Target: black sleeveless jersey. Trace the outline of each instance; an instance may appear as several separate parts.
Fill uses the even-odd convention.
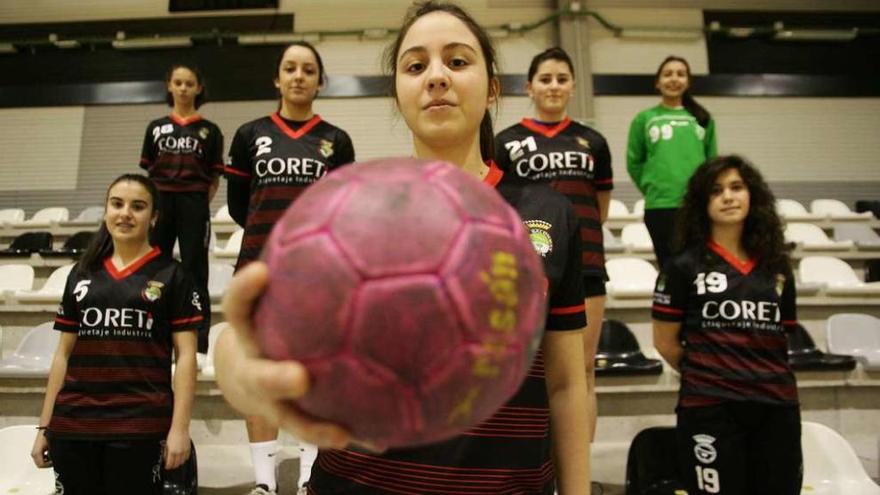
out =
[[[219,127],[198,115],[184,119],[173,114],[153,121],[147,127],[141,154],[140,166],[147,171],[159,190],[173,192],[207,192],[210,185],[223,171],[223,137]]]
[[[122,271],[117,270],[108,257],[99,270],[82,274],[75,268],[70,273],[55,320],[56,330],[77,333],[77,339],[69,359],[63,386],[57,396],[48,430],[52,436],[80,439],[117,439],[164,438],[170,428],[173,411],[173,394],[171,384],[172,332],[195,330],[202,324],[201,301],[194,285],[178,263],[160,255],[158,247],[154,249]]]
[[[755,260],[741,262],[719,245],[710,241],[706,248],[692,247],[669,260],[657,280],[652,311],[653,319],[682,323],[679,339],[683,342],[684,352],[680,365],[681,377],[679,407],[695,407],[718,404],[727,401],[750,401],[781,405],[797,404],[798,400],[795,377],[788,363],[786,331],[796,325],[796,297],[794,277],[790,270],[785,273],[772,273],[757,268]]]
[[[419,448],[391,450],[379,455],[350,450],[321,450],[315,463],[309,485],[309,493],[360,495],[430,493],[439,494],[554,494],[555,472],[551,457],[550,412],[545,380],[543,355],[539,351],[518,392],[491,417],[463,434],[446,441]],[[586,325],[580,261],[580,241],[577,231],[577,222],[569,202],[565,197],[546,186],[519,179],[500,170],[492,164],[486,183],[493,185],[506,201],[517,210],[530,232],[533,243],[542,257],[548,281],[548,313],[546,323],[546,331],[578,330]]]
[[[257,259],[272,227],[292,202],[310,185],[338,166],[350,163],[355,159],[353,146],[350,138],[346,132],[324,121],[317,115],[303,123],[285,120],[278,113],[241,125],[236,133],[230,151],[230,163],[226,170],[228,185],[228,202],[231,215],[245,230],[237,265],[238,269],[249,262]]]
[[[496,155],[499,167],[522,178],[548,183],[555,189],[567,196],[572,203],[578,219],[582,245],[582,263],[584,275],[588,277],[605,277],[603,237],[596,195],[597,191],[607,191],[613,189],[613,181],[610,152],[606,140],[597,131],[568,119],[552,125],[546,125],[532,119],[525,119],[503,131],[496,136]]]

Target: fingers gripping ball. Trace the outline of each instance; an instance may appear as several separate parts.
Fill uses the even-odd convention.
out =
[[[268,286],[256,309],[259,345],[269,358],[298,360],[306,366],[312,379],[309,393],[295,404],[305,413],[347,426],[356,438],[389,447],[411,446],[438,441],[456,435],[488,417],[518,389],[540,341],[545,312],[543,268],[518,214],[490,187],[447,163],[397,159],[350,165],[329,175],[302,194],[273,229],[262,255],[271,273]]]

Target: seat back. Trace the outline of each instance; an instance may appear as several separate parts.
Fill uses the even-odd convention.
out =
[[[803,216],[808,214],[806,209],[800,202],[790,199],[781,198],[776,200],[776,210],[779,215],[783,217],[792,216]]]
[[[620,241],[613,233],[609,228],[603,225],[602,229],[603,235],[603,242],[604,246],[609,247],[617,247],[623,245]]]
[[[55,293],[62,294],[64,290],[68,277],[74,265],[72,263],[60,267],[54,270],[50,275],[39,292],[48,293]]]
[[[228,264],[218,263],[211,263],[209,266],[209,281],[208,286],[209,294],[213,295],[222,295],[228,286],[232,278],[234,270],[234,267]]]
[[[628,452],[626,470],[626,495],[647,495],[674,494],[678,490],[684,490],[684,486],[680,481],[680,476],[678,466],[678,459],[676,431],[675,427],[651,427],[642,430],[636,435],[631,444]]]
[[[23,209],[17,208],[11,208],[7,209],[0,209],[0,224],[7,223],[11,224],[24,222],[25,217],[25,213]]]
[[[9,264],[5,265],[0,265],[0,291],[8,290],[12,291],[19,290],[32,290],[35,274],[32,266],[23,264]]]
[[[854,313],[840,313],[830,316],[826,323],[826,338],[829,351],[835,353],[860,355],[872,351],[880,351],[880,319],[870,315]]]
[[[851,266],[844,261],[834,257],[826,256],[807,256],[802,259],[799,265],[800,280],[805,283],[813,283],[826,284],[830,286],[850,286],[857,285],[861,283]]]
[[[810,205],[811,212],[818,215],[827,216],[852,215],[853,213],[847,205],[841,201],[834,199],[813,199]]]
[[[81,231],[72,235],[64,242],[63,247],[64,251],[80,252],[84,251],[88,246],[95,234],[93,231]]]
[[[867,225],[856,223],[840,223],[834,225],[834,239],[837,241],[851,240],[857,242],[880,242],[880,236],[871,228]]]
[[[629,216],[629,212],[625,204],[621,201],[617,199],[611,199],[609,202],[608,218],[625,218]]]
[[[84,209],[80,212],[74,220],[74,222],[86,223],[87,222],[94,222],[96,223],[101,221],[103,217],[104,213],[104,206],[92,206]]]
[[[610,358],[637,354],[641,354],[641,350],[638,342],[635,336],[626,324],[617,320],[604,320],[601,328],[596,357]]]
[[[611,284],[617,287],[625,287],[633,289],[642,289],[653,291],[658,273],[652,264],[645,260],[634,258],[617,258],[606,261],[606,270],[610,280]]]
[[[227,204],[225,204],[217,211],[212,220],[215,222],[229,223],[233,223],[234,221],[229,212],[229,208]]]
[[[634,247],[647,248],[653,249],[653,245],[652,240],[645,224],[643,223],[635,223],[626,225],[623,227],[621,235],[621,240],[624,245],[629,245]]]
[[[35,466],[29,454],[34,442],[36,424],[10,426],[0,429],[0,459],[4,460],[0,464],[0,493],[7,494],[17,493],[22,494],[44,494],[55,493],[53,469],[40,469]]]
[[[31,359],[34,364],[45,364],[45,368],[48,369],[51,362],[60,339],[60,332],[53,329],[54,323],[50,321],[41,324],[29,330],[14,352],[15,357]]]
[[[784,233],[786,242],[805,243],[829,243],[830,240],[823,230],[817,225],[806,223],[787,223]]]
[[[48,207],[37,211],[31,219],[28,220],[31,222],[60,222],[67,221],[69,217],[69,210],[64,207]]]
[[[645,204],[645,200],[643,199],[639,199],[634,203],[632,212],[636,215],[642,216],[644,214]]]
[[[225,246],[223,251],[232,252],[236,252],[240,251],[244,233],[244,229],[237,229],[232,233]]]
[[[880,489],[867,475],[859,458],[853,448],[839,433],[821,423],[803,422],[801,437],[803,457],[803,487],[805,492],[837,493],[849,495],[857,495],[880,494]]]
[[[13,251],[23,251],[29,253],[39,252],[41,250],[52,250],[53,237],[50,232],[40,231],[42,232],[28,232],[18,235],[10,244],[9,249]]]
[[[814,353],[818,350],[813,339],[803,326],[798,323],[795,326],[793,331],[787,333],[787,338],[788,352],[789,356],[796,355],[801,355]]]
[[[229,326],[226,322],[211,325],[209,331],[207,356],[205,366],[213,366],[214,353],[216,349],[216,342],[219,337]]]

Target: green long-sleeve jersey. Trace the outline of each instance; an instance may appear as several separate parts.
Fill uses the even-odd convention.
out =
[[[672,109],[661,105],[640,112],[632,121],[629,132],[627,151],[627,170],[633,181],[645,197],[645,209],[680,207],[689,179],[696,168],[706,160],[717,155],[714,121],[710,119],[705,128],[699,125],[695,117],[683,108]]]

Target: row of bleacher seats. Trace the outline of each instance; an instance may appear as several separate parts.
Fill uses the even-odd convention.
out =
[[[98,206],[84,208],[75,219],[69,220],[69,210],[64,207],[49,207],[39,210],[30,218],[26,220],[24,210],[19,208],[0,209],[0,226],[35,227],[59,224],[95,224],[101,221],[104,207]],[[789,199],[778,199],[777,210],[783,218],[794,221],[801,220],[807,221],[812,220],[838,219],[843,220],[864,219],[868,220],[874,218],[870,211],[854,212],[844,202],[834,199],[815,199],[810,202],[810,212],[799,202]],[[635,202],[631,211],[621,200],[611,199],[609,206],[609,220],[639,220],[643,218],[644,210],[644,199]],[[234,223],[228,211],[228,206],[224,205],[211,217],[214,223]]]
[[[788,337],[788,353],[790,365],[797,371],[847,371],[855,369],[857,361],[866,371],[880,371],[880,319],[870,315],[854,313],[838,313],[828,318],[826,324],[827,353],[818,348],[808,332],[800,325]],[[646,375],[663,373],[663,364],[659,359],[646,357],[634,334],[625,323],[615,320],[605,320],[602,327],[595,362],[597,376]],[[47,375],[60,334],[52,329],[53,322],[46,322],[29,330],[13,353],[0,361],[0,377],[14,377],[18,376],[37,377]],[[212,326],[209,335],[209,346],[207,358],[202,368],[203,376],[213,377],[213,350],[218,336],[228,327],[224,322]]]

